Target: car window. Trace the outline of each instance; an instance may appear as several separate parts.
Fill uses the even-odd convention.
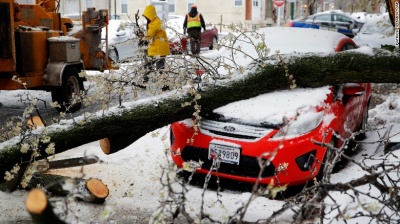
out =
[[[321,15],[315,16],[314,22],[330,22],[331,20],[331,15],[329,14],[325,14],[327,15]]]
[[[333,20],[339,22],[344,22],[349,23],[353,21],[351,19],[347,17],[342,15],[336,15],[338,14],[334,15],[333,16]]]

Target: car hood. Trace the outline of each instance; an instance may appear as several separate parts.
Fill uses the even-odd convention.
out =
[[[395,43],[395,36],[393,35],[387,36],[383,34],[372,34],[360,33],[355,37],[353,39],[355,42],[359,47],[364,46],[369,46],[372,48],[381,48],[381,45],[394,45]]]
[[[264,94],[248,99],[234,102],[218,108],[213,111],[213,115],[205,118],[206,119],[232,122],[237,123],[274,128],[281,126],[285,118],[289,119],[292,118],[298,114],[304,113],[308,111],[315,111],[315,108],[323,106],[326,99],[331,92],[329,86],[318,88],[298,88],[290,90],[282,90]]]

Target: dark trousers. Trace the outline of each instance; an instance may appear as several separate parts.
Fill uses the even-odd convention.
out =
[[[164,69],[165,65],[165,57],[161,57],[157,58],[153,57],[150,57],[149,61],[145,64],[146,72],[143,78],[144,78],[144,82],[147,82],[149,79],[148,74],[149,76],[149,73],[155,70],[157,70]],[[154,66],[155,64],[155,68],[154,70]],[[162,72],[161,70],[160,73]]]
[[[155,64],[156,70],[163,69],[165,65],[165,57],[161,57],[159,58],[150,58],[150,61],[146,64],[146,68],[151,69],[149,70],[153,70],[152,68]]]
[[[191,53],[195,55],[200,53],[201,34],[201,30],[195,29],[191,29],[189,30],[188,31],[188,35],[190,39],[190,47]]]

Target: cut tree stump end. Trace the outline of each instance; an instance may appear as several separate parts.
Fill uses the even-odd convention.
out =
[[[108,138],[104,138],[99,140],[100,146],[104,154],[108,154],[106,155],[110,154],[110,142]]]
[[[94,196],[99,199],[105,199],[109,194],[109,190],[107,186],[100,180],[99,179],[91,178],[86,183],[86,187],[89,191]]]
[[[32,214],[41,214],[46,208],[48,203],[46,194],[45,193],[45,192],[40,189],[36,189],[38,188],[31,190],[28,195],[25,203],[27,210]]]

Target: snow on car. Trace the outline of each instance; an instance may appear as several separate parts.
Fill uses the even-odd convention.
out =
[[[108,29],[108,54],[111,59],[115,62],[120,62],[125,61],[139,54],[138,39],[135,34],[135,26],[134,22],[127,20],[109,20]],[[102,38],[105,39],[106,37],[106,28],[103,28],[102,33]],[[105,49],[105,45],[103,45],[104,51]]]
[[[393,26],[387,14],[379,17],[369,19],[353,39],[358,46],[369,46],[372,48],[381,48],[382,45],[395,45],[395,31]]]
[[[260,95],[249,99],[232,103],[216,109],[202,118],[197,132],[192,119],[188,119],[171,124],[170,131],[171,146],[170,150],[172,159],[178,167],[188,171],[192,170],[204,174],[210,173],[221,178],[254,183],[258,181],[262,184],[289,185],[297,185],[312,181],[316,177],[320,177],[322,168],[329,159],[326,155],[326,148],[318,145],[313,142],[329,143],[339,147],[344,144],[340,137],[347,138],[355,131],[364,131],[367,122],[368,106],[371,96],[371,84],[351,83],[337,85],[318,88],[300,88],[277,91]],[[281,49],[283,53],[325,52],[330,53],[357,48],[356,44],[349,38],[342,34],[335,32],[320,30],[312,30],[293,28],[265,28],[257,31],[265,35],[265,40],[268,47],[275,50]],[[256,52],[246,51],[247,55],[252,55],[256,58]],[[237,43],[245,48],[249,42]],[[260,168],[260,163],[264,165],[263,169]],[[237,55],[237,60],[242,56]]]

